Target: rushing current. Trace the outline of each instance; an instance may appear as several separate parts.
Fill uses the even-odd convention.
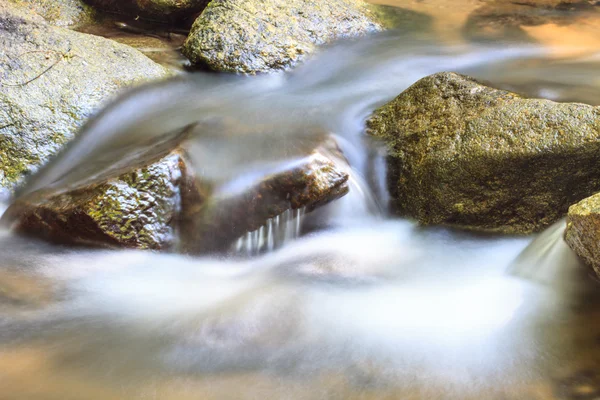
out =
[[[204,174],[228,187],[257,175],[267,166],[286,162],[317,128],[334,133],[352,168],[350,194],[311,214],[298,211],[274,218],[263,227],[240,238],[234,247],[243,257],[195,257],[139,251],[97,250],[61,247],[0,231],[0,400],[43,399],[525,399],[600,399],[600,311],[600,289],[563,241],[564,220],[535,237],[509,237],[470,234],[443,228],[425,228],[387,214],[384,151],[364,135],[364,122],[369,113],[424,76],[441,71],[457,71],[530,96],[600,104],[600,43],[600,28],[590,33],[573,15],[573,25],[547,24],[526,28],[530,41],[507,34],[504,40],[472,40],[459,30],[471,1],[457,2],[456,9],[435,10],[434,2],[415,2],[418,11],[433,13],[428,27],[395,31],[330,46],[293,71],[254,77],[193,73],[128,92],[92,119],[69,148],[31,179],[18,194],[84,179],[102,166],[125,159],[141,144],[191,125],[195,126],[190,153]]]

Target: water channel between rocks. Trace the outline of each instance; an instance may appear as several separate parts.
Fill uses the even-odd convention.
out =
[[[517,237],[472,234],[444,228],[421,228],[413,222],[389,216],[386,211],[385,170],[380,147],[364,138],[364,121],[371,111],[426,75],[442,71],[460,72],[530,96],[600,105],[600,43],[600,24],[590,28],[594,16],[580,15],[571,24],[551,22],[517,29],[530,35],[527,41],[503,31],[506,42],[480,40],[482,35],[462,28],[479,3],[462,0],[451,10],[441,2],[378,1],[430,14],[431,25],[332,45],[292,72],[246,78],[197,72],[128,96],[112,113],[75,142],[31,187],[39,188],[56,179],[76,181],[123,148],[132,148],[162,134],[197,123],[190,152],[202,166],[200,171],[229,189],[274,165],[285,163],[296,148],[302,148],[316,129],[333,132],[352,169],[349,194],[312,213],[288,211],[233,243],[234,256],[188,256],[128,250],[93,250],[52,245],[0,231],[0,399],[445,399],[600,399],[600,289],[563,241],[564,220],[537,236]]]

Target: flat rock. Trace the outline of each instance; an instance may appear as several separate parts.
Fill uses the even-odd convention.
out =
[[[600,148],[600,108],[574,103],[558,103],[547,100],[524,98],[514,93],[489,87],[466,76],[445,72],[423,78],[393,100],[375,111],[367,124],[372,135],[383,140],[389,146],[388,165],[388,185],[392,199],[392,209],[399,214],[413,217],[424,224],[445,224],[480,230],[522,234],[538,231],[565,215],[570,205],[600,190],[600,164],[596,161]]]
[[[351,38],[382,30],[382,25],[378,22],[376,13],[361,0],[331,0],[327,1],[305,0],[212,0],[194,23],[189,36],[183,47],[184,54],[195,64],[206,66],[214,70],[252,74],[289,68],[314,51],[316,47],[343,38]]]
[[[9,3],[1,3],[0,8],[0,198],[8,197],[16,185],[22,182],[25,176],[33,172],[61,149],[74,135],[88,117],[119,90],[144,81],[165,77],[169,72],[136,50],[113,41],[52,26],[39,16],[25,7],[16,7]]]
[[[567,227],[565,233],[565,240],[569,246],[573,249],[584,262],[593,268],[596,274],[600,277],[600,192],[583,200],[569,208],[567,219]]]

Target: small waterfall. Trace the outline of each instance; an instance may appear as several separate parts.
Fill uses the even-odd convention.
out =
[[[272,251],[299,237],[302,229],[302,224],[306,209],[303,207],[296,209],[289,209],[277,216],[267,220],[266,224],[255,230],[247,233],[236,241],[233,250],[240,255],[254,256],[263,253]]]

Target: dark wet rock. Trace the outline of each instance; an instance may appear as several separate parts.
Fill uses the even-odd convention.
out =
[[[248,232],[254,231],[266,224],[268,220],[282,214],[286,211],[302,209],[309,212],[343,196],[349,191],[348,182],[347,164],[333,139],[328,139],[325,143],[304,158],[299,159],[268,173],[260,179],[244,188],[213,193],[211,197],[199,208],[184,204],[184,214],[182,220],[182,242],[183,250],[188,253],[200,253],[226,250],[240,237]]]
[[[493,0],[487,2],[472,13],[465,24],[464,31],[468,38],[479,41],[498,40],[516,40],[527,41],[531,40],[523,27],[536,26],[547,24],[569,25],[577,22],[577,17],[593,12],[599,11],[599,2],[584,0]]]
[[[156,64],[136,50],[109,40],[51,26],[36,14],[24,8],[17,8],[4,2],[0,7],[0,198],[6,198],[17,184],[21,183],[25,176],[44,163],[70,140],[81,125],[99,106],[119,90],[137,83],[166,76],[167,70]]]
[[[389,144],[388,183],[394,211],[400,214],[414,217],[424,224],[447,224],[476,229],[512,233],[526,233],[538,231],[563,216],[570,205],[600,190],[600,165],[597,160],[600,149],[600,108],[575,103],[556,103],[548,100],[524,98],[514,93],[488,87],[468,77],[452,73],[439,73],[420,80],[391,102],[375,111],[368,123],[370,133]]]
[[[114,167],[88,179],[80,179],[64,188],[43,189],[29,194],[13,203],[2,217],[2,224],[20,233],[40,237],[54,242],[105,247],[119,247],[145,249],[172,250],[195,254],[227,250],[240,236],[265,224],[267,220],[291,209],[305,208],[309,211],[346,194],[348,190],[346,164],[334,141],[328,141],[308,156],[294,161],[266,174],[251,184],[233,191],[219,189],[214,182],[208,182],[194,173],[195,168],[180,144],[183,139],[150,146],[128,164],[116,163]]]
[[[381,30],[382,26],[377,20],[376,13],[361,0],[306,1],[302,0],[213,0],[206,8],[195,22],[183,49],[184,53],[193,64],[203,65],[215,70],[250,74],[285,69],[295,64],[314,51],[316,46],[328,43],[336,39],[356,37]]]
[[[41,16],[52,25],[64,27],[73,27],[92,22],[94,18],[94,12],[93,8],[86,4],[81,0],[7,0],[16,5],[28,8]]]
[[[567,243],[588,265],[592,266],[598,276],[600,276],[600,192],[573,205],[569,209],[567,219],[567,227],[565,233],[565,239]]]
[[[39,192],[18,201],[8,209],[4,218],[11,221],[12,228],[17,232],[40,237],[54,242],[85,245],[148,249],[169,249],[175,245],[175,223],[181,204],[180,185],[186,160],[183,152],[175,150],[156,160],[151,160],[147,165],[119,175],[102,179],[57,193]]]
[[[186,21],[193,22],[193,20],[206,6],[211,0],[86,0],[87,2],[104,11],[127,15],[129,16],[146,18],[154,20],[172,23],[180,23]]]

